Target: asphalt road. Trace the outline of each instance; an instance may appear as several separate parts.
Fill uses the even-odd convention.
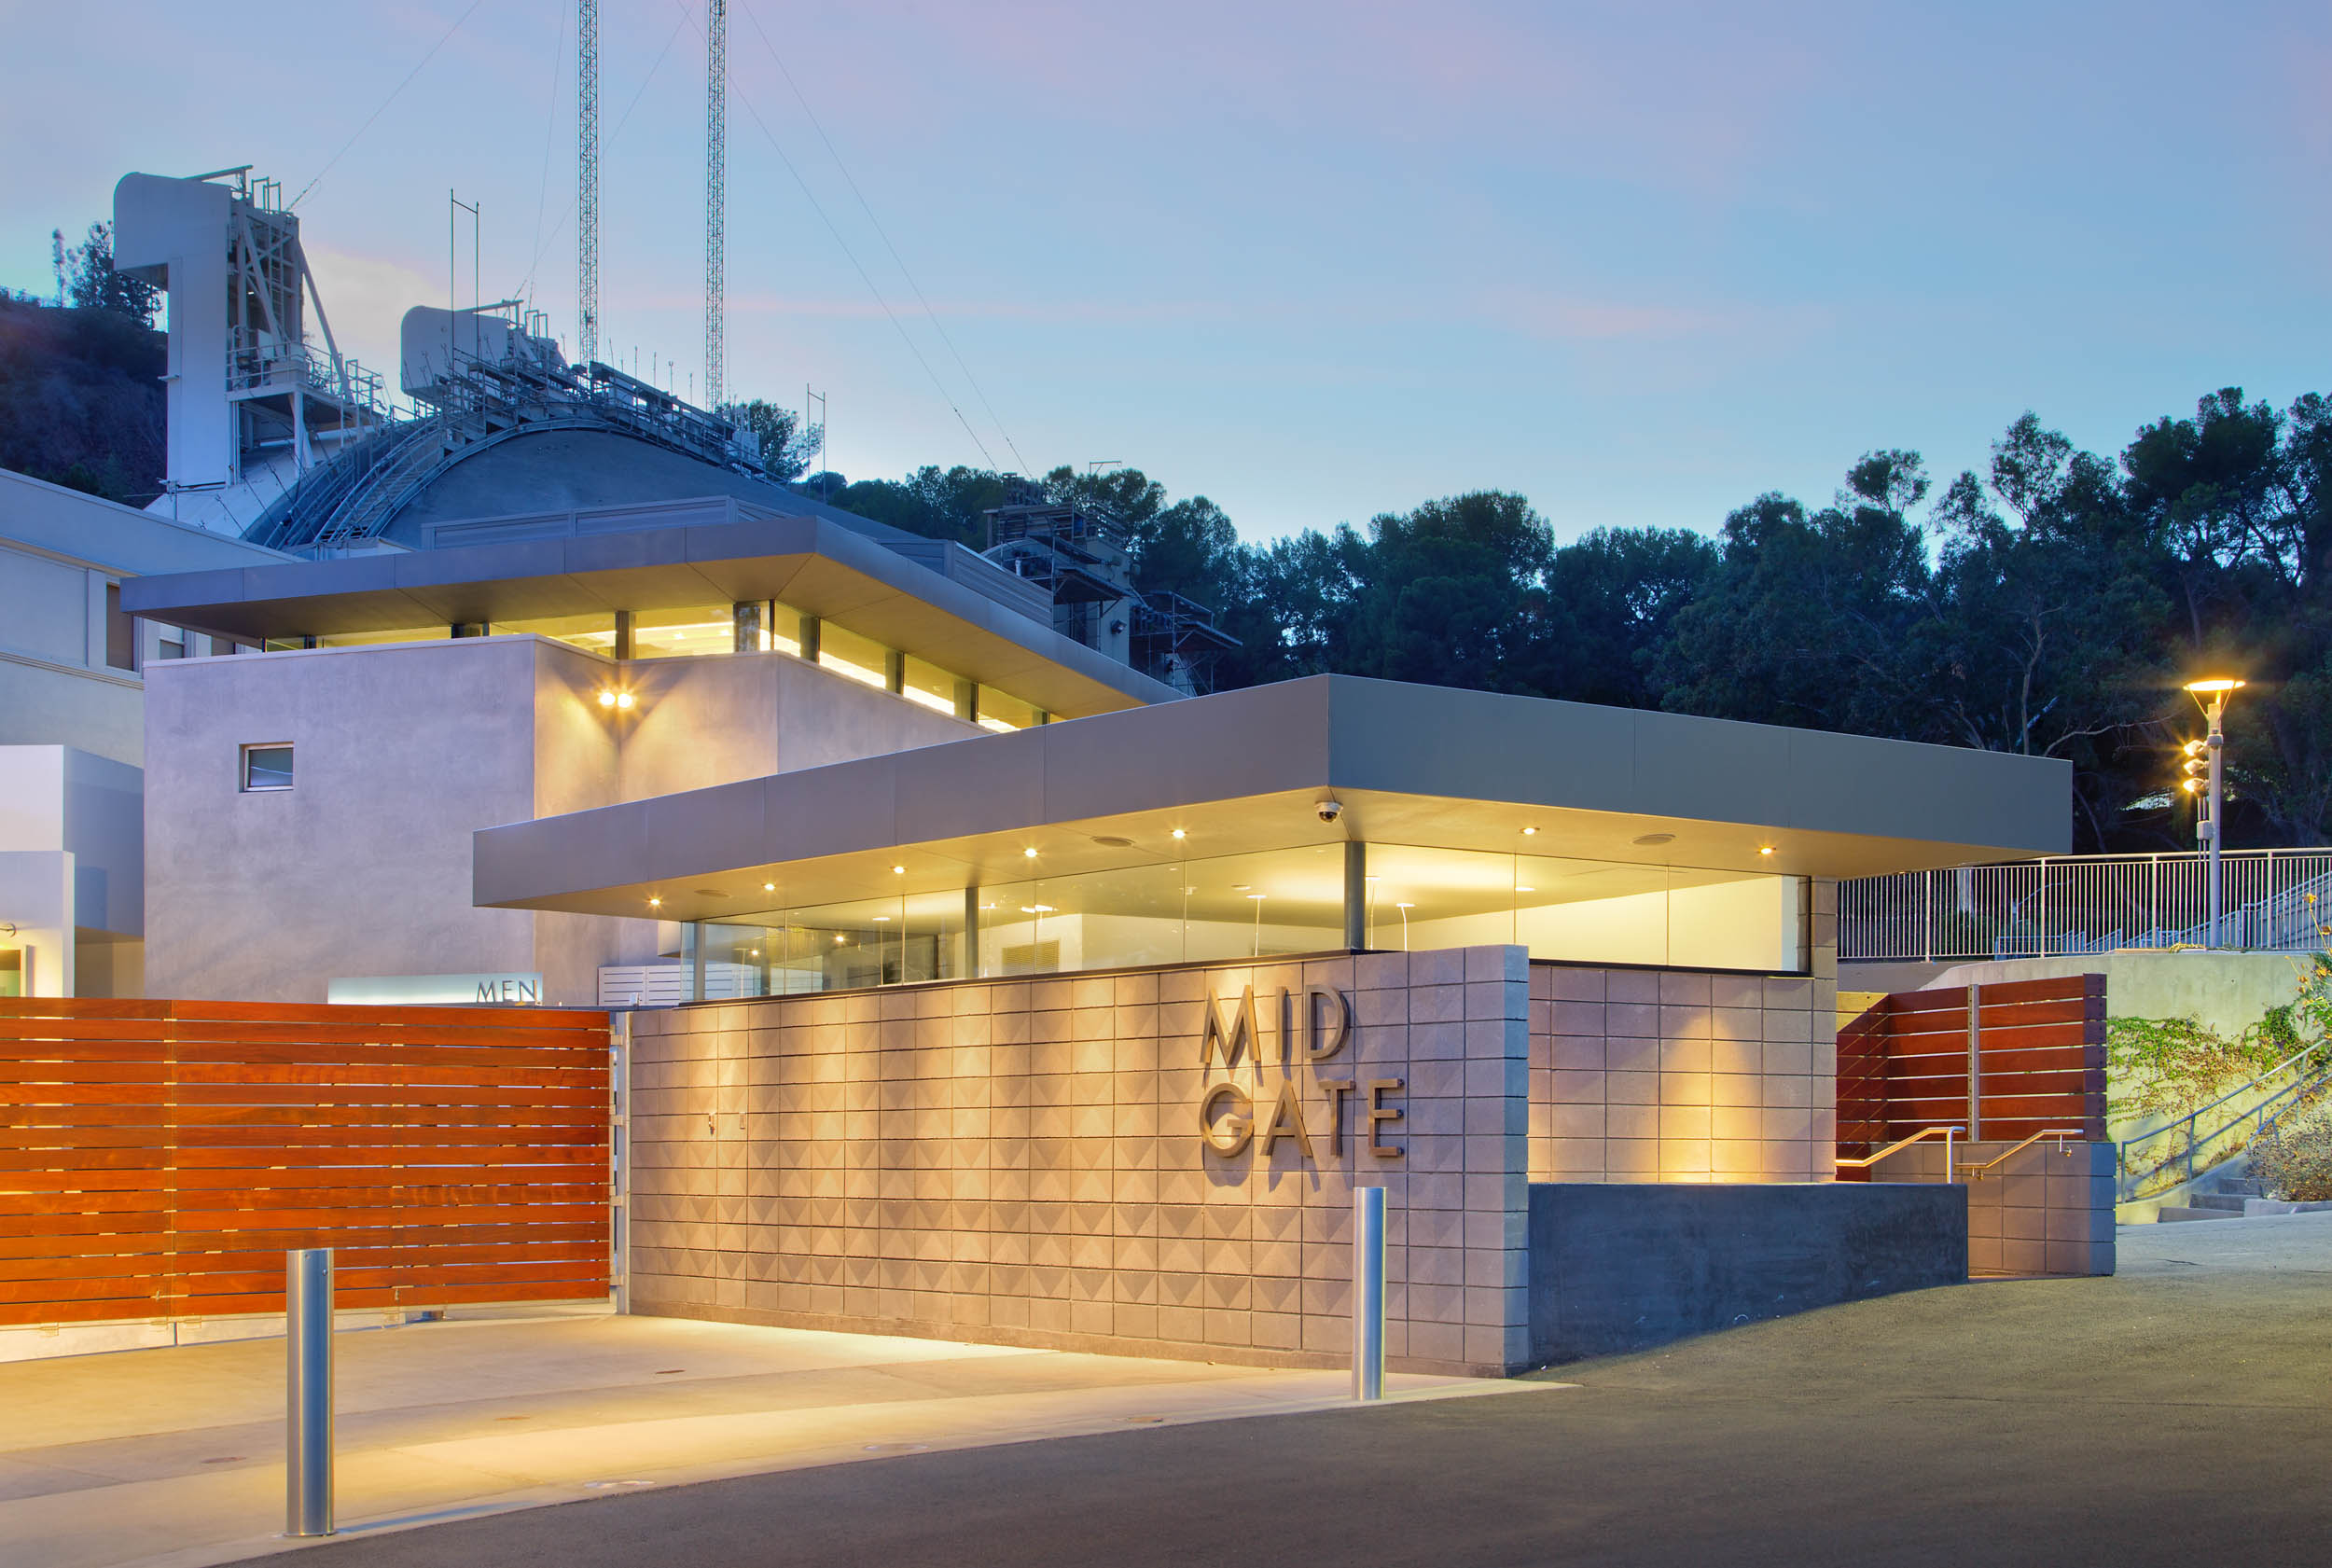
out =
[[[1584,1386],[1509,1397],[1228,1422],[956,1452],[909,1453],[822,1469],[653,1491],[328,1544],[300,1554],[304,1568],[840,1565],[888,1568],[1102,1563],[1662,1564],[2264,1564],[2332,1559],[2332,1215],[2125,1230],[2123,1273],[2115,1279],[1987,1283],[1861,1303],[1545,1374]]]

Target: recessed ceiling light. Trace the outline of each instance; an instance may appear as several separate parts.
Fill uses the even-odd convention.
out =
[[[1667,832],[1653,832],[1635,837],[1631,842],[1639,846],[1655,847],[1672,842],[1676,835]]]
[[[1774,847],[1770,845],[1760,846],[1758,853],[1763,856],[1772,856],[1775,853]]]
[[[773,882],[764,882],[761,889],[765,892],[772,893],[776,891],[776,884]]]
[[[1091,841],[1098,845],[1114,848],[1131,847],[1134,840],[1128,837],[1104,835],[1093,836]]]
[[[1187,837],[1185,829],[1177,827],[1171,831],[1171,838],[1176,840],[1182,840]]]
[[[903,865],[895,865],[891,869],[895,875],[903,875],[906,869]]]
[[[1034,859],[1039,854],[1037,849],[1032,846],[1024,849],[1023,853],[1025,858]]]
[[[727,895],[722,890],[715,888],[699,888],[694,890],[695,895],[699,896],[719,898]]]
[[[1525,826],[1520,830],[1523,836],[1535,836],[1538,830],[1535,826]]]
[[[661,900],[659,896],[652,896],[647,900],[649,907],[654,908],[660,908]]]

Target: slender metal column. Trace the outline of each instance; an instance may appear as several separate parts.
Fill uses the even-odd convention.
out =
[[[2214,950],[2221,946],[2222,929],[2223,759],[2226,742],[2223,723],[2227,695],[2223,692],[2215,694],[2207,710],[2208,785],[2210,818],[2208,875],[2209,946]]]
[[[1366,843],[1356,840],[1347,840],[1344,847],[1344,948],[1357,952],[1367,946],[1367,927],[1366,856]]]
[[[333,1518],[333,1264],[331,1248],[289,1250],[286,1254],[286,1314],[287,1378],[286,1535],[298,1537],[329,1535],[335,1533]]]
[[[1362,1401],[1381,1400],[1383,1395],[1385,1352],[1385,1188],[1371,1186],[1353,1190],[1353,1397]]]
[[[979,974],[980,930],[980,889],[976,886],[966,886],[964,895],[962,950],[959,978],[977,978]]]

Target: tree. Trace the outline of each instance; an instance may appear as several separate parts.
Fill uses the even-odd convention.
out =
[[[759,399],[721,404],[714,412],[756,440],[761,470],[776,482],[787,483],[800,477],[823,447],[823,427],[803,425],[800,415],[792,409]]]
[[[1956,478],[1935,511],[1943,540],[1935,580],[1936,615],[1921,630],[1936,732],[1927,738],[1979,748],[2066,757],[2075,764],[2075,797],[2086,840],[2102,846],[2115,813],[2131,798],[2150,793],[2142,775],[2159,770],[2147,747],[2131,748],[2159,725],[2163,688],[2159,633],[2167,604],[2108,465],[2048,430],[2029,411],[1993,446],[1990,486],[1969,472]]]
[[[946,469],[925,465],[899,480],[862,480],[833,491],[830,503],[864,517],[923,536],[951,540],[975,549],[985,548],[985,511],[1007,503],[1012,494],[1010,477],[961,465]]]
[[[64,252],[65,293],[75,308],[104,311],[130,317],[141,325],[150,326],[160,306],[160,289],[117,270],[113,267],[113,231],[110,220],[90,224],[84,243]]]
[[[1392,679],[1523,692],[1542,690],[1548,607],[1544,578],[1555,554],[1550,528],[1525,498],[1509,493],[1485,490],[1426,503],[1405,514],[1380,514],[1369,525],[1369,548],[1356,560],[1358,585],[1352,601],[1351,672]]]
[[[1868,454],[1853,467],[1833,506],[1810,515],[1799,502],[1771,492],[1727,517],[1719,563],[1700,598],[1674,612],[1670,637],[1650,660],[1663,707],[1674,711],[1899,737],[1914,732],[1922,705],[1914,631],[1931,614],[1929,568],[1923,534],[1906,514],[1929,488],[1923,463],[1916,452],[1890,450]]]
[[[1705,535],[1685,529],[1600,528],[1557,549],[1545,576],[1552,626],[1544,695],[1610,705],[1658,708],[1661,693],[1652,680],[1652,660],[1668,639],[1676,615],[1706,590],[1719,564],[1718,548]]]

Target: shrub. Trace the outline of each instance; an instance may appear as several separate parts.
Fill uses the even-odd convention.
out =
[[[2267,1196],[2288,1201],[2332,1201],[2332,1103],[2321,1100],[2287,1114],[2278,1125],[2252,1140],[2250,1168]]]

